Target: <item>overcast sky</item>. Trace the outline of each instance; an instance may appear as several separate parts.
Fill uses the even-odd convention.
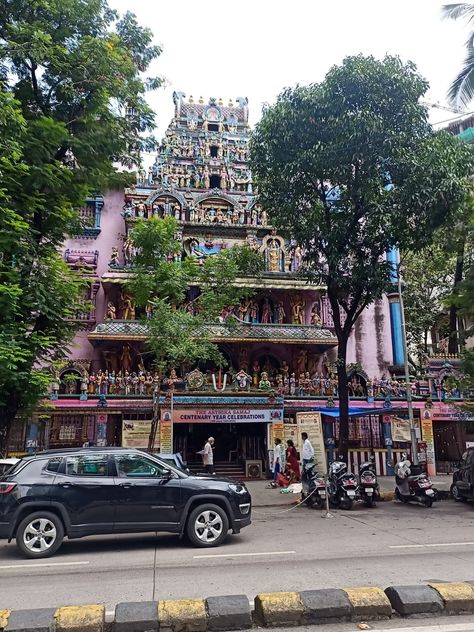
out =
[[[137,15],[140,23],[153,29],[156,43],[162,46],[163,52],[152,68],[153,73],[166,77],[167,86],[150,96],[150,102],[157,114],[157,136],[161,137],[173,114],[172,93],[176,90],[195,97],[222,97],[225,102],[238,96],[248,96],[251,124],[258,122],[263,102],[272,103],[284,87],[320,81],[331,66],[340,63],[345,56],[360,53],[383,57],[385,53],[398,54],[404,60],[412,60],[430,83],[429,101],[446,103],[446,94],[449,84],[463,60],[467,27],[453,21],[441,19],[440,7],[445,3],[437,0],[219,0],[201,2],[186,0],[109,0],[110,4],[121,12],[129,9]],[[437,122],[454,117],[454,113],[438,110],[431,114],[432,121]]]

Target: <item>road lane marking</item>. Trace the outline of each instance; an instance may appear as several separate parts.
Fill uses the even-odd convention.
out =
[[[283,555],[294,554],[297,552],[293,550],[294,551],[281,551],[267,552],[245,553],[214,554],[202,555],[197,555],[193,556],[193,559],[204,559],[217,558],[240,557],[251,557],[258,556],[279,555]]]
[[[372,629],[372,632],[474,632],[474,624],[472,623],[446,624],[438,623],[433,619],[431,623],[424,626],[419,626],[398,628],[376,628]]]
[[[76,562],[62,562],[40,563],[22,564],[8,565],[4,565],[0,566],[0,570],[12,569],[21,568],[42,568],[47,567],[70,566],[87,565],[91,563],[88,561],[80,561]]]
[[[441,543],[414,544],[398,545],[391,545],[388,547],[392,549],[415,548],[439,547],[448,546],[463,546],[474,545],[474,541],[467,542],[463,542]]]

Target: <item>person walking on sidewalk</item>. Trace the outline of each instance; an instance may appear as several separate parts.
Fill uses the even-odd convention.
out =
[[[308,438],[308,434],[304,431],[301,435],[303,442],[302,459],[303,457],[303,467],[314,460],[314,449],[311,443]]]
[[[213,437],[209,437],[205,445],[203,450],[198,453],[202,455],[205,472],[209,474],[215,474],[214,470],[213,455],[213,451],[214,439]]]
[[[286,459],[287,465],[292,471],[294,475],[295,480],[290,482],[300,482],[300,466],[298,460],[298,454],[292,439],[287,440]]]

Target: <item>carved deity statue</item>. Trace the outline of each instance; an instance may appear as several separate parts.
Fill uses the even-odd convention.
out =
[[[129,372],[131,368],[132,362],[131,349],[129,345],[124,345],[122,349],[122,353],[120,358],[122,370],[125,372]]]
[[[276,312],[276,319],[278,324],[282,324],[285,322],[286,314],[283,301],[279,301]]]
[[[268,298],[265,298],[263,302],[262,309],[261,323],[268,324],[272,322],[272,308],[270,302]]]
[[[315,326],[320,327],[322,326],[322,322],[318,309],[318,303],[315,302],[312,307],[311,314],[311,325]]]
[[[113,267],[119,265],[119,251],[117,247],[113,245],[109,264],[109,266]]]
[[[271,388],[271,384],[268,378],[268,376],[267,372],[263,371],[261,375],[261,378],[258,386],[259,390],[268,390]]]
[[[296,369],[298,374],[304,374],[306,373],[307,365],[307,351],[301,349],[297,357],[296,365]]]
[[[113,302],[109,301],[107,305],[106,313],[105,318],[111,320],[115,320],[116,318],[116,308]]]
[[[271,239],[267,247],[267,259],[268,271],[273,272],[280,272],[281,248],[279,242],[275,239]]]
[[[304,309],[305,305],[304,301],[301,297],[297,296],[291,301],[292,317],[292,323],[301,325],[305,324],[305,318]]]
[[[250,375],[245,372],[244,370],[240,370],[234,377],[236,385],[238,390],[250,390],[250,384],[252,383],[252,379]]]
[[[135,303],[129,292],[123,291],[121,295],[122,307],[122,320],[135,320]]]

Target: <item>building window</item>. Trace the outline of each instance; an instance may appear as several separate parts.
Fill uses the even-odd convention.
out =
[[[210,189],[217,188],[219,189],[221,186],[221,177],[218,175],[211,175],[210,178]]]
[[[101,211],[104,205],[104,201],[103,197],[99,195],[96,195],[86,199],[85,204],[79,211],[80,220],[82,228],[82,234],[79,236],[84,236],[92,238],[96,238],[101,232]]]
[[[218,124],[213,123],[209,123],[208,126],[208,131],[215,131],[215,132],[219,131],[219,127]]]
[[[210,156],[213,158],[217,158],[218,156],[218,147],[214,145],[210,147]]]

